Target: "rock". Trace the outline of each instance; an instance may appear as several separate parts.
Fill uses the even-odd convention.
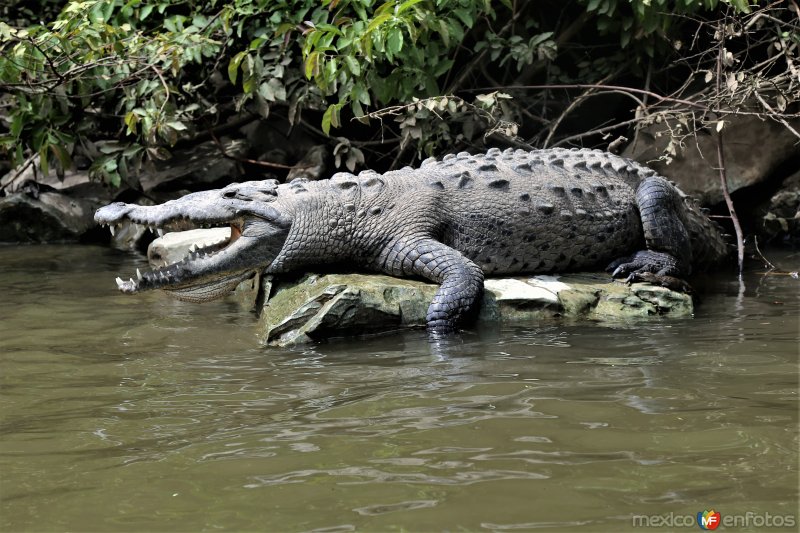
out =
[[[231,298],[238,303],[241,308],[247,311],[254,311],[259,307],[259,303],[264,294],[270,294],[272,280],[271,276],[267,276],[260,273],[250,279],[242,282],[235,288]]]
[[[106,202],[102,200],[72,198],[62,193],[49,191],[38,193],[38,197],[23,193],[14,193],[0,199],[0,242],[61,242],[76,241],[90,229],[96,227],[93,219],[94,211]]]
[[[104,205],[113,201],[118,194],[126,190],[124,186],[120,188],[110,188],[97,181],[90,178],[88,170],[66,169],[60,178],[52,167],[48,174],[44,174],[39,164],[39,158],[37,154],[28,166],[22,169],[14,168],[3,176],[0,180],[0,189],[7,195],[18,192],[58,192],[73,198],[81,198]]]
[[[93,221],[93,213],[95,209],[111,202],[123,189],[112,189],[90,178],[88,170],[67,169],[60,178],[52,167],[47,175],[41,172],[38,154],[23,168],[12,169],[0,179],[0,194],[6,194],[0,201],[0,218],[4,226],[0,230],[0,241],[30,242],[77,241],[96,227]]]
[[[230,228],[209,228],[167,233],[150,243],[147,253],[150,264],[154,267],[159,267],[181,261],[189,252],[189,248],[193,245],[202,247],[221,242],[230,238]]]
[[[142,173],[139,178],[142,189],[147,192],[165,184],[179,180],[185,179],[193,185],[200,183],[212,183],[226,176],[238,177],[239,173],[236,160],[223,156],[220,145],[213,141],[207,141],[185,149],[175,149],[168,160],[158,162],[155,171]],[[247,142],[243,140],[221,140],[222,150],[230,157],[240,157],[247,153],[248,147]]]
[[[697,143],[692,139],[687,140],[682,153],[675,156],[670,164],[657,159],[663,155],[670,140],[669,130],[679,128],[677,123],[651,125],[639,131],[636,141],[627,147],[622,155],[647,165],[677,183],[682,190],[707,205],[719,203],[724,199],[720,188],[715,135],[697,134]],[[797,155],[797,138],[784,126],[774,121],[744,115],[728,118],[724,127],[725,141],[725,161],[730,192],[762,182],[769,178],[779,166]],[[795,119],[789,123],[796,129],[800,129],[800,120]]]
[[[328,149],[325,145],[315,145],[309,149],[303,158],[298,161],[294,168],[289,171],[285,180],[287,183],[297,179],[306,179],[312,181],[322,179],[325,175],[330,157]]]
[[[437,289],[437,285],[380,275],[360,274],[334,274],[323,276],[308,274],[296,283],[279,283],[261,311],[258,329],[258,334],[262,343],[282,346],[307,342],[327,337],[376,331],[382,331],[425,324],[425,312]]]
[[[438,287],[429,283],[374,274],[308,274],[296,282],[276,282],[273,293],[261,310],[257,334],[263,344],[285,346],[338,336],[391,330],[406,327],[424,327],[427,308]],[[478,315],[478,321],[536,321],[561,316],[609,322],[659,315],[675,317],[692,316],[693,304],[689,295],[646,284],[627,285],[618,281],[611,281],[607,274],[580,273],[561,276],[542,276],[490,279],[485,282],[485,292]]]
[[[784,181],[779,191],[771,197],[765,213],[762,218],[760,232],[768,240],[786,239],[795,240],[800,239],[800,170]]]

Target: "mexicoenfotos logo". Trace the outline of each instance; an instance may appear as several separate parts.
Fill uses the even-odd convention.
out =
[[[717,530],[721,525],[723,529],[732,528],[756,528],[760,530],[775,528],[796,528],[799,521],[795,514],[774,514],[767,512],[758,513],[749,511],[732,514],[727,513],[723,516],[720,512],[711,509],[698,512],[694,515],[677,513],[672,512],[658,515],[632,515],[632,525],[635,529],[639,527],[656,528],[668,528],[672,530],[680,528],[695,528],[699,526],[702,530],[709,531]]]
[[[721,521],[721,514],[712,510],[705,510],[697,513],[697,523],[701,529],[706,530],[715,530],[720,525]]]

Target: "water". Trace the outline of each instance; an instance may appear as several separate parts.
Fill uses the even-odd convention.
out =
[[[655,320],[618,327],[561,323],[497,326],[431,345],[423,331],[338,341],[289,350],[256,346],[253,317],[226,301],[197,305],[175,302],[160,293],[129,297],[116,293],[113,277],[143,264],[142,260],[95,246],[0,247],[0,391],[0,530],[5,531],[349,531],[492,530],[621,531],[650,526],[672,531],[708,508],[741,521],[736,531],[764,531],[767,520],[798,523],[798,359],[800,283],[787,276],[748,275],[742,298],[735,280],[721,279],[690,320]],[[800,255],[775,255],[784,268],[798,268]]]

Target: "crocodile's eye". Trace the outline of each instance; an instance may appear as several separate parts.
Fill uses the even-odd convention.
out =
[[[223,193],[223,197],[228,199],[232,199],[236,197],[237,193],[236,191],[232,190],[228,191],[226,191]]]

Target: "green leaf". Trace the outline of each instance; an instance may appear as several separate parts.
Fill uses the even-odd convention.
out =
[[[389,33],[387,41],[387,49],[394,54],[399,54],[403,47],[403,35],[402,31],[398,28],[392,28]]]
[[[397,7],[396,14],[399,15],[414,5],[415,5],[423,0],[407,0],[401,4]]]
[[[139,19],[140,21],[144,21],[150,14],[154,8],[155,6],[151,4],[147,4],[142,7],[142,8],[139,15]]]
[[[128,158],[138,154],[142,151],[143,147],[139,145],[135,144],[134,145],[130,145],[124,149],[122,153],[123,157]]]
[[[22,112],[17,111],[12,121],[10,131],[12,136],[18,138],[23,129],[24,123],[24,117]]]
[[[139,120],[139,116],[133,111],[131,111],[126,114],[124,118],[124,122],[127,127],[127,132],[130,134],[136,134],[136,126]]]
[[[439,26],[439,34],[446,48],[450,48],[450,34],[448,24],[442,19],[438,20]]]
[[[60,165],[61,169],[66,169],[72,167],[72,161],[69,153],[63,145],[57,144],[50,144],[49,149],[57,159]]]
[[[454,9],[453,12],[459,19],[467,28],[472,28],[474,22],[473,15],[468,9],[462,8]]]
[[[392,18],[391,14],[384,13],[384,14],[378,16],[373,19],[369,24],[365,32],[367,34],[371,33],[381,25]]]
[[[304,72],[307,79],[311,79],[313,76],[317,68],[318,60],[320,53],[315,51],[308,55],[305,62],[305,67]]]
[[[119,187],[121,184],[121,178],[119,174],[120,173],[114,172],[113,173],[109,173],[105,175],[107,180],[111,185],[115,187]]]
[[[351,101],[351,106],[353,113],[354,117],[357,119],[363,118],[365,114],[362,107],[360,102],[356,100]]]
[[[322,120],[321,127],[323,131],[326,135],[329,135],[332,121],[333,112],[335,105],[331,104],[327,109],[323,115]]]
[[[338,128],[340,125],[340,119],[339,115],[341,107],[344,105],[344,101],[336,104],[331,104],[325,112],[322,119],[322,129],[325,134],[329,136],[330,128],[333,127]]]
[[[122,145],[118,143],[115,142],[111,143],[101,144],[98,148],[99,151],[104,154],[114,154],[120,152],[124,149]]]
[[[239,68],[242,61],[248,54],[245,50],[236,54],[231,60],[228,66],[228,74],[230,81],[234,84],[236,84],[237,77]]]
[[[39,150],[40,166],[43,174],[45,175],[49,174],[48,145],[45,141],[41,146]]]
[[[257,78],[252,75],[248,75],[244,78],[242,86],[244,94],[249,94],[253,93],[256,88],[257,82]]]
[[[349,55],[344,55],[343,59],[351,73],[355,76],[359,76],[361,73],[361,68],[359,63],[354,57]]]
[[[370,95],[368,91],[363,84],[359,82],[354,85],[351,91],[351,97],[359,102],[364,105],[370,105],[371,101]]]
[[[126,158],[120,157],[118,165],[118,173],[122,178],[127,180],[129,173],[128,166]]]
[[[112,17],[116,2],[112,0],[105,0],[105,4],[103,12],[104,21],[108,22]]]
[[[185,131],[189,128],[183,123],[178,121],[171,121],[166,123],[169,127],[177,131]]]

